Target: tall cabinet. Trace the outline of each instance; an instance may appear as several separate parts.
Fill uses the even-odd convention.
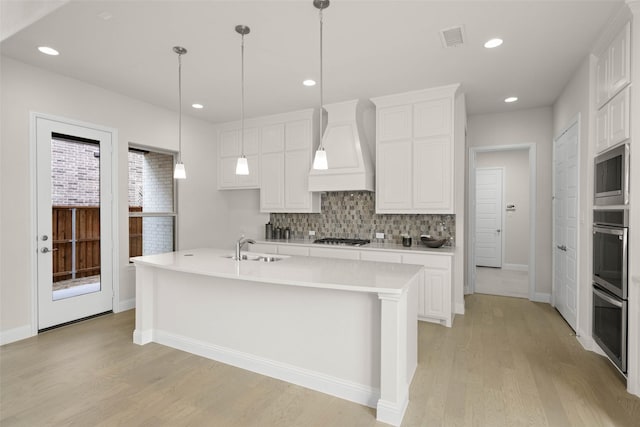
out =
[[[382,214],[397,213],[420,214],[454,214],[454,125],[455,111],[462,103],[455,103],[460,84],[446,86],[370,99],[376,106],[376,213]]]

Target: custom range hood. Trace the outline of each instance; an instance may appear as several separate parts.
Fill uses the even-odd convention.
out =
[[[365,123],[369,125],[366,129],[372,131],[367,135],[373,135],[373,129],[375,121],[375,115],[372,104],[368,101],[356,100],[324,105],[327,115],[327,123],[322,140],[327,158],[328,170],[319,170],[311,169],[309,176],[309,191],[315,192],[322,191],[374,191],[374,169],[369,150],[370,148],[365,131]]]

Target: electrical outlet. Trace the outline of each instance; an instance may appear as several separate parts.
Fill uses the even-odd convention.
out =
[[[315,236],[316,232],[312,230],[311,229],[308,233],[309,236]]]
[[[384,233],[377,233],[379,232],[375,233],[376,240],[377,239],[384,239]]]

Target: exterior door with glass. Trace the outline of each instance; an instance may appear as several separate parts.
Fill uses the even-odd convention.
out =
[[[34,122],[36,145],[37,251],[38,330],[112,310],[113,306],[112,247],[112,133],[89,125],[79,125],[48,117],[35,115]]]

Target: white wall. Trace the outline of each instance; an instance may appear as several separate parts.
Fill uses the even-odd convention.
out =
[[[482,147],[499,146],[532,143],[536,145],[537,161],[537,192],[536,199],[537,207],[536,230],[536,285],[535,290],[537,294],[550,294],[552,276],[551,272],[552,260],[551,256],[552,236],[551,224],[552,166],[552,139],[553,123],[551,107],[544,107],[497,114],[471,115],[468,119],[468,141],[470,147]]]
[[[522,150],[514,150],[476,153],[476,167],[480,168],[489,167],[500,167],[504,169],[503,179],[504,183],[504,189],[502,210],[504,227],[503,232],[504,245],[503,252],[504,267],[515,266],[528,266],[529,258],[529,156],[527,148]],[[506,211],[507,203],[513,203],[516,207],[516,211]]]
[[[579,222],[578,289],[577,334],[582,337],[591,337],[591,323],[592,319],[591,298],[591,277],[592,273],[591,250],[592,241],[591,236],[591,220],[590,213],[593,205],[592,201],[593,187],[593,172],[591,162],[593,156],[589,142],[590,116],[589,96],[590,92],[590,59],[588,56],[578,68],[556,101],[553,107],[553,131],[554,137],[558,137],[573,121],[579,115],[580,119],[579,134],[580,165],[579,180],[580,184],[579,197]]]
[[[30,245],[33,238],[30,216],[34,210],[31,198],[32,181],[29,170],[31,159],[29,113],[36,112],[109,127],[117,129],[119,212],[117,220],[119,241],[119,272],[114,279],[119,287],[121,308],[132,307],[135,290],[132,267],[128,265],[128,222],[127,201],[128,171],[127,148],[129,143],[177,151],[177,113],[154,106],[107,90],[21,63],[3,56],[1,60],[1,109],[2,119],[0,159],[1,222],[0,259],[0,341],[7,337],[24,338],[23,333],[32,329],[32,305],[31,295],[33,280]],[[188,179],[178,183],[179,249],[210,246],[227,247],[246,225],[255,223],[255,234],[265,216],[257,213],[244,215],[239,219],[229,213],[228,200],[237,205],[255,205],[255,194],[238,194],[232,197],[217,190],[216,151],[216,135],[212,124],[185,116],[183,120],[183,160],[187,169]]]

